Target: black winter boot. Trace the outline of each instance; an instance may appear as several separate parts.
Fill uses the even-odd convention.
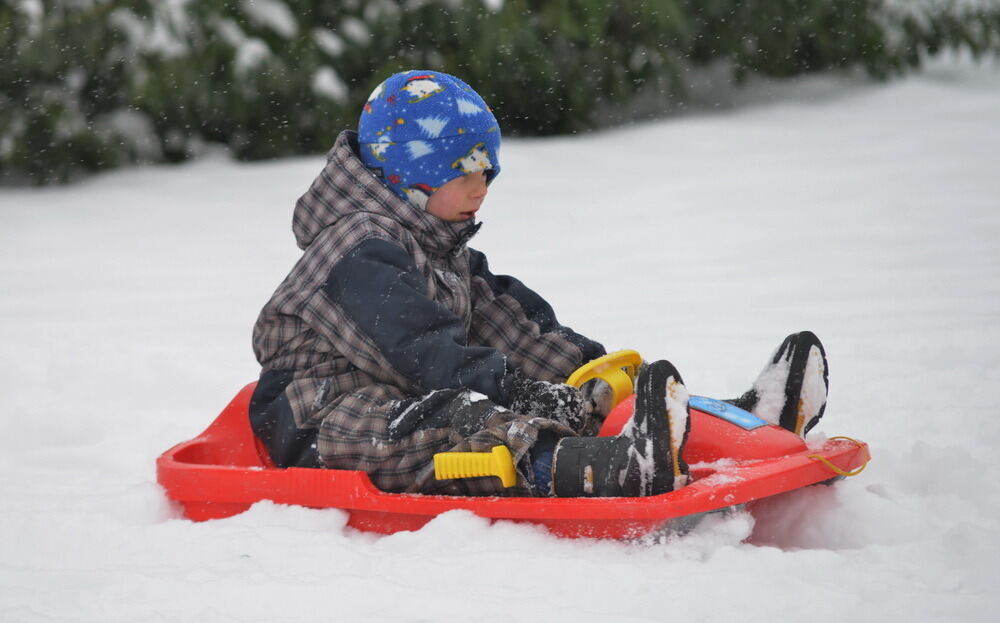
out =
[[[776,424],[803,437],[818,422],[825,410],[829,382],[827,361],[824,348],[816,335],[808,330],[787,336],[774,353],[750,390],[737,399],[727,401],[772,424]]]
[[[689,430],[688,393],[676,368],[667,361],[658,361],[642,368],[636,383],[636,403],[633,417],[617,437],[568,437],[561,439],[556,448],[552,466],[554,494],[560,497],[636,497],[662,494],[683,486],[688,481],[688,467],[680,456]]]

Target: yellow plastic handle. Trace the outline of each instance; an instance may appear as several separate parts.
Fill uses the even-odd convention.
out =
[[[499,445],[492,448],[492,452],[444,452],[435,454],[433,458],[436,480],[488,476],[498,476],[505,488],[514,486],[517,482],[517,475],[514,465],[512,456],[507,446]]]
[[[621,350],[596,359],[580,367],[567,378],[566,384],[579,388],[587,382],[595,378],[601,378],[611,386],[613,394],[613,401],[612,408],[633,392],[635,378],[642,361],[642,356],[635,350]]]

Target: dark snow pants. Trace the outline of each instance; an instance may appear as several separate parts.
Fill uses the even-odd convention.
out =
[[[296,382],[284,384],[289,379],[268,378],[270,373],[263,375],[251,403],[251,419],[256,433],[267,445],[276,464],[281,467],[302,466],[366,471],[375,486],[384,491],[479,496],[533,496],[534,477],[528,453],[544,430],[558,438],[579,434],[562,423],[548,418],[520,415],[490,401],[486,397],[464,389],[437,390],[422,396],[406,396],[402,390],[391,385],[375,384],[364,386],[321,405],[308,417],[296,419],[289,405],[303,403],[300,396],[288,396],[296,390]],[[495,445],[504,445],[511,451],[518,473],[518,481],[515,487],[504,488],[495,476],[438,481],[434,478],[433,455],[439,452],[456,451],[489,452]]]

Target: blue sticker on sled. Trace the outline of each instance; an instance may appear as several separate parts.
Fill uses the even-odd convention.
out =
[[[690,396],[688,407],[707,413],[725,420],[746,430],[751,430],[768,424],[767,422],[745,410],[728,403],[714,399],[701,396]]]

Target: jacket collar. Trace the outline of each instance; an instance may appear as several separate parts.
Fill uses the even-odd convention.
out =
[[[424,251],[436,257],[460,254],[469,240],[478,232],[482,223],[468,222],[448,222],[429,214],[397,196],[369,169],[362,163],[358,155],[357,133],[346,129],[339,136],[327,156],[327,163],[308,191],[297,202],[293,224],[293,230],[300,248],[305,249],[321,230],[347,215],[363,211],[391,218],[399,223],[412,233]]]

